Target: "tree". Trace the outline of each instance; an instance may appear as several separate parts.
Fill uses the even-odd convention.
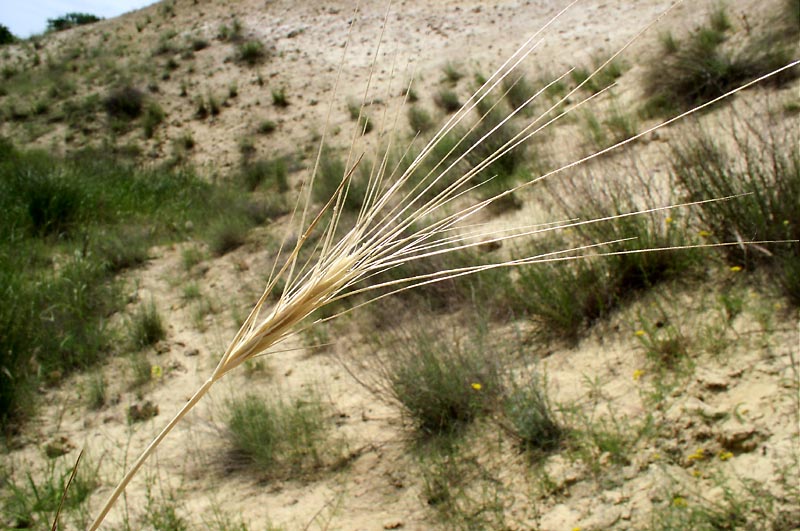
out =
[[[9,28],[2,24],[0,24],[0,45],[3,45],[15,42],[16,38],[9,29]]]
[[[73,27],[93,23],[102,20],[101,18],[91,14],[72,12],[56,18],[47,20],[47,31],[62,31]]]

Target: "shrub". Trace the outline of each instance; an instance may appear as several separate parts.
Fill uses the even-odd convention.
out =
[[[154,302],[151,300],[149,303],[140,305],[136,312],[132,316],[129,333],[132,344],[139,349],[155,344],[166,337],[166,330]]]
[[[434,326],[435,320],[421,320],[414,326],[406,326],[372,338],[372,344],[377,361],[376,369],[379,380],[375,387],[380,396],[398,404],[422,435],[431,435],[453,433],[491,409],[502,393],[502,381],[497,363],[496,349],[489,342],[485,331],[480,327],[466,340],[444,334]]]
[[[129,120],[133,120],[141,115],[144,108],[145,100],[145,96],[142,91],[130,85],[126,85],[111,91],[106,98],[104,104],[107,113],[113,118]]]
[[[436,93],[434,97],[434,103],[440,108],[447,113],[454,113],[462,107],[457,94],[451,90],[443,88]]]
[[[288,400],[281,398],[270,399],[252,394],[247,394],[242,397],[229,399],[225,404],[227,433],[232,445],[228,458],[232,466],[251,469],[251,465],[258,467],[260,472],[272,476],[284,477],[302,470],[317,466],[321,463],[327,442],[324,409],[318,397],[312,394]]]
[[[144,264],[148,258],[150,236],[147,231],[136,228],[125,227],[117,231],[100,231],[94,235],[96,253],[108,271],[114,273]]]
[[[242,37],[243,27],[238,19],[234,18],[231,26],[221,25],[218,31],[218,38],[223,41],[238,42]]]
[[[557,338],[575,342],[587,326],[597,319],[606,315],[614,305],[613,295],[605,289],[604,279],[605,273],[602,263],[592,259],[580,259],[575,261],[547,264],[536,264],[520,267],[516,284],[518,301],[517,305],[529,315],[539,327],[538,333],[547,338]]]

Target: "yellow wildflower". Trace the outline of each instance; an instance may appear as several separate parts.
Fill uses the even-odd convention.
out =
[[[637,337],[641,337],[645,335],[645,331],[641,329],[637,330],[634,333]]]
[[[698,235],[703,238],[707,238],[712,234],[708,231],[704,230],[700,230],[698,234],[700,234]]]
[[[730,267],[730,271],[735,272],[740,272],[742,269],[742,267],[737,265],[738,266],[732,266]]]
[[[697,461],[705,459],[706,457],[704,448],[698,448],[694,453],[688,456],[688,460],[691,461]]]
[[[668,217],[665,219],[665,223],[668,225],[672,223],[674,221],[672,217]]]
[[[152,366],[151,367],[151,377],[155,379],[159,379],[163,376],[163,372],[162,368],[158,365],[154,365]]]
[[[732,458],[735,455],[731,452],[727,451],[721,451],[719,454],[719,459],[723,461],[726,461]]]
[[[673,498],[673,505],[676,507],[685,507],[688,505],[686,499],[682,497],[678,496],[677,496]]]
[[[633,373],[633,378],[636,382],[637,381],[646,373],[644,371],[640,369],[636,369]]]
[[[471,384],[472,389],[479,391],[482,389],[482,385],[481,384],[476,382]]]

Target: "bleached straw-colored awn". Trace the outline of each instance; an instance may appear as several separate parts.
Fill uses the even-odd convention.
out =
[[[109,497],[89,529],[96,531],[134,475],[167,435],[210,389],[219,380],[245,362],[261,354],[304,327],[304,323],[312,313],[332,301],[381,288],[369,302],[414,287],[492,268],[578,258],[583,251],[614,242],[598,242],[594,245],[557,252],[435,272],[410,278],[367,285],[363,280],[411,261],[484,244],[488,241],[500,241],[602,220],[569,221],[540,226],[490,232],[483,228],[463,229],[468,222],[489,205],[516,191],[620,147],[799,63],[795,61],[767,75],[754,80],[714,100],[648,129],[626,140],[449,214],[449,206],[479,185],[473,184],[475,175],[487,169],[492,163],[593,98],[600,97],[603,92],[588,97],[557,113],[553,113],[663,16],[669,9],[637,34],[580,84],[526,125],[521,131],[492,154],[467,172],[455,176],[460,161],[546,90],[545,86],[481,137],[455,160],[446,164],[440,162],[421,179],[412,178],[440,140],[464,122],[465,118],[490,95],[501,91],[501,84],[542,42],[542,35],[556,20],[581,1],[574,0],[522,44],[444,125],[425,146],[407,169],[400,174],[389,169],[389,151],[396,138],[398,114],[381,127],[390,142],[371,173],[362,206],[353,225],[339,239],[341,214],[350,186],[350,178],[361,160],[351,152],[349,167],[335,193],[315,217],[310,217],[311,193],[325,140],[324,133],[313,172],[301,195],[303,206],[296,206],[292,216],[304,230],[281,267],[276,267],[263,293],[207,380],[142,453]],[[300,263],[300,252],[312,235],[321,233],[312,262]],[[284,286],[275,304],[269,308],[267,301],[281,279]],[[666,205],[644,211],[620,214],[616,218],[684,205]],[[568,70],[553,83],[568,75]],[[462,141],[478,126],[473,126]]]

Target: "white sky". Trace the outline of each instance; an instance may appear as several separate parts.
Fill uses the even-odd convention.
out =
[[[72,12],[88,13],[104,18],[109,18],[155,3],[156,0],[0,0],[0,23],[8,27],[15,36],[26,38],[33,34],[42,33],[46,28],[48,18],[54,18]]]

